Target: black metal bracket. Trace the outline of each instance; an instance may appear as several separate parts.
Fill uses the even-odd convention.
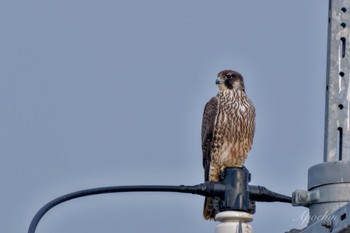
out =
[[[244,211],[244,212],[255,213],[255,202],[279,202],[292,203],[292,198],[278,193],[273,192],[262,186],[247,185],[251,179],[251,175],[247,169],[245,167],[241,168],[227,168],[220,174],[220,183],[215,183],[213,188],[216,197],[220,198],[219,205],[219,211],[231,210]]]

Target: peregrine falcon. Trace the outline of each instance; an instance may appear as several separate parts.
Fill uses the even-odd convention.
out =
[[[205,181],[211,181],[215,182],[219,181],[220,172],[227,167],[242,167],[252,146],[255,129],[255,109],[251,101],[246,94],[243,78],[241,74],[232,70],[224,70],[219,72],[216,80],[219,90],[216,96],[211,99],[206,105],[204,109],[202,124],[202,141],[203,165],[205,172]],[[205,219],[214,219],[215,215],[218,211],[214,198],[208,196],[205,200],[203,214]]]

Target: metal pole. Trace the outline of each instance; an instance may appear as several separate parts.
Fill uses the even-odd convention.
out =
[[[350,88],[349,84],[350,76],[350,39],[349,35],[350,19],[350,0],[329,0],[328,45],[327,70],[326,104],[325,123],[324,156],[324,162],[311,167],[308,172],[308,191],[298,190],[293,193],[293,205],[302,205],[308,207],[310,211],[310,215],[309,226],[320,221],[319,219],[332,218],[334,212],[345,205],[350,201]]]
[[[349,86],[350,68],[350,58],[349,54],[350,42],[349,34],[350,20],[350,0],[330,0],[329,5],[328,46],[327,71],[326,105],[325,138],[324,162],[335,161],[350,161],[350,90]]]

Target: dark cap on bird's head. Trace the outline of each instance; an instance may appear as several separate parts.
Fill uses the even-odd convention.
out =
[[[220,90],[227,90],[227,89],[231,90],[235,87],[234,86],[244,91],[244,83],[242,75],[238,72],[233,70],[224,70],[220,72],[219,72],[216,80],[216,84],[217,84]]]

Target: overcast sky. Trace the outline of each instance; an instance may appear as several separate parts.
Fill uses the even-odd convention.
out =
[[[246,164],[252,175],[252,184],[265,186],[274,191],[289,195],[296,189],[306,189],[308,167],[323,161],[324,108],[326,69],[328,0],[249,0],[178,0],[174,1],[154,0],[143,1],[139,0],[1,0],[0,5],[0,154],[0,189],[0,232],[26,232],[32,217],[41,206],[61,195],[78,190],[103,186],[143,184],[193,185],[203,182],[203,176],[200,134],[202,113],[205,103],[218,92],[214,83],[218,72],[224,69],[235,69],[244,75],[247,93],[254,103],[257,112],[255,141]],[[129,193],[97,196],[74,200],[58,206],[46,214],[38,226],[37,232],[64,233],[127,233],[131,232],[178,233],[213,233],[216,223],[202,220],[203,197],[183,194],[159,193]],[[256,233],[278,233],[305,226],[306,208],[277,203],[258,203],[252,224]]]

